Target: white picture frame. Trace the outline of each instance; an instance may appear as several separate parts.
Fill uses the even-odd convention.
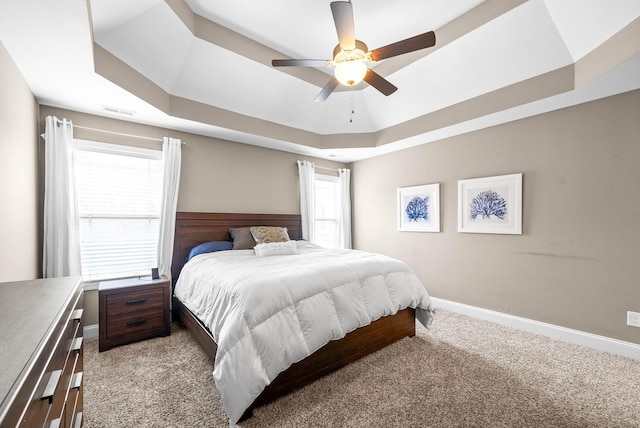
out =
[[[458,232],[467,233],[512,234],[522,234],[522,173],[462,180],[458,180]]]
[[[397,191],[397,207],[398,209],[397,222],[398,231],[409,232],[440,232],[440,187],[439,183],[399,188]]]

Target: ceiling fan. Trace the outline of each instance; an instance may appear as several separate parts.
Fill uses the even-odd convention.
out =
[[[335,66],[334,75],[317,96],[314,101],[318,102],[326,100],[339,84],[350,86],[356,85],[363,80],[386,96],[395,92],[397,88],[392,84],[373,70],[368,68],[366,64],[386,59],[403,54],[434,46],[435,42],[435,33],[431,31],[403,40],[369,51],[365,43],[355,39],[355,34],[352,3],[348,1],[335,1],[330,4],[338,36],[339,44],[335,47],[332,60],[306,59],[272,59],[272,67],[300,66],[308,67]]]

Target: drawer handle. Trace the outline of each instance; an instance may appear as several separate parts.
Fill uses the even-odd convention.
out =
[[[71,348],[71,351],[79,352],[82,346],[83,341],[83,337],[78,337],[73,340]]]
[[[73,428],[81,428],[82,424],[83,413],[81,412],[80,412],[76,414]]]
[[[129,305],[137,305],[145,303],[148,300],[145,298],[139,298],[137,299],[132,299],[127,301],[126,304]]]
[[[59,418],[51,420],[48,426],[48,428],[59,428],[61,423],[61,419]]]
[[[56,370],[52,372],[42,397],[42,400],[48,400],[50,405],[53,401],[53,398],[58,384],[60,380],[62,374],[62,370]]]
[[[130,327],[139,326],[144,324],[148,321],[147,320],[146,318],[141,318],[133,320],[127,322],[127,326]]]
[[[80,321],[82,317],[83,311],[83,309],[77,309],[73,312],[72,317],[72,319],[75,321]]]
[[[69,389],[77,389],[79,390],[81,386],[83,374],[83,372],[78,372],[74,374],[73,377],[71,384],[71,388]]]

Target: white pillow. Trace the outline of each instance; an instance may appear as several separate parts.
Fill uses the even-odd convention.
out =
[[[254,247],[255,252],[258,257],[274,256],[279,255],[293,255],[298,254],[296,245],[296,241],[287,241],[285,242],[279,242],[267,243],[259,244]]]

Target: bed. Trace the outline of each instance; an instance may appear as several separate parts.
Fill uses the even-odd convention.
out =
[[[236,411],[232,412],[225,406],[230,417],[230,425],[252,416],[253,409],[268,403],[344,366],[403,338],[415,335],[416,310],[411,307],[406,307],[351,331],[343,337],[336,340],[331,340],[301,360],[293,363],[268,382],[257,396],[244,410],[241,415]],[[186,213],[178,212],[176,218],[176,229],[172,270],[172,283],[175,285],[185,264],[186,256],[193,247],[205,242],[230,240],[229,229],[256,226],[271,226],[286,227],[290,240],[298,240],[301,236],[301,224],[300,215],[273,214]],[[173,304],[174,314],[191,332],[211,359],[215,361],[218,348],[214,336],[220,338],[218,329],[214,333],[190,310],[179,299],[174,299]],[[322,251],[303,241],[299,241],[295,244],[303,251],[315,252]],[[248,251],[233,252],[223,254],[226,259],[242,257],[248,257]],[[426,303],[429,307],[429,314],[434,310],[427,301],[418,308],[421,314],[425,313]],[[186,269],[181,282],[186,283],[190,271]],[[221,257],[221,253],[211,257],[215,263]],[[198,263],[198,258],[195,258],[193,263]],[[217,379],[218,391],[220,386]]]

